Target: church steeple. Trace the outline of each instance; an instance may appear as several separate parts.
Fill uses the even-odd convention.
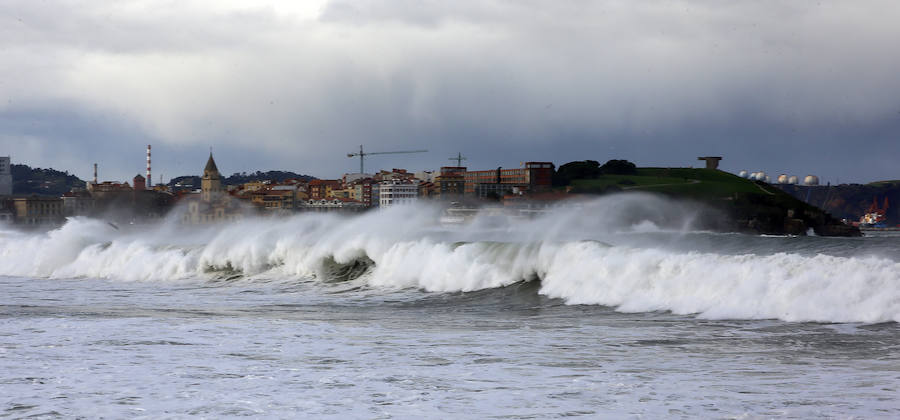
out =
[[[221,177],[211,153],[205,167],[203,175],[201,179],[201,199],[208,203],[218,199],[218,198],[222,196],[224,190],[221,181]]]
[[[220,175],[213,157],[211,152],[205,167],[203,177],[206,178],[219,178]]]

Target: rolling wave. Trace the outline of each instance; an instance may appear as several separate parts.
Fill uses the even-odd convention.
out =
[[[249,220],[233,225],[195,229],[165,224],[149,229],[118,230],[98,220],[74,218],[61,228],[45,233],[29,233],[6,229],[0,232],[0,275],[49,278],[103,278],[121,281],[195,281],[199,279],[246,278],[285,281],[300,279],[327,282],[358,280],[373,288],[416,288],[432,292],[465,292],[502,287],[522,282],[540,282],[538,293],[572,304],[603,305],[627,312],[662,311],[719,319],[781,319],[787,321],[849,322],[900,322],[900,264],[886,258],[801,255],[792,253],[727,255],[705,252],[679,252],[650,247],[612,246],[598,239],[615,239],[603,226],[617,226],[596,223],[584,208],[543,221],[524,222],[518,228],[473,226],[449,229],[435,225],[437,209],[399,208],[348,218],[326,215],[307,215],[275,220]],[[652,218],[629,225],[646,231]]]

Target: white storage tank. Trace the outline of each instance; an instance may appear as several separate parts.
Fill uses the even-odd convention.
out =
[[[777,183],[782,184],[788,184],[788,177],[786,174],[782,174],[777,177]]]
[[[745,178],[745,179],[749,177],[749,175],[747,171],[745,170],[743,170],[738,173],[738,174],[741,178]]]
[[[817,176],[813,175],[807,175],[804,179],[804,185],[811,186],[815,186],[819,185],[819,179]]]
[[[795,185],[799,183],[799,180],[797,176],[790,176],[788,179],[788,184]]]

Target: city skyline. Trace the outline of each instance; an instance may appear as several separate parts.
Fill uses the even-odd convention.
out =
[[[628,3],[592,2],[565,5],[506,2],[360,2],[344,1],[255,3],[252,7],[222,2],[91,2],[52,5],[15,0],[0,13],[3,63],[0,74],[0,155],[11,155],[13,162],[70,171],[85,180],[92,179],[92,163],[100,163],[102,180],[126,180],[143,171],[146,143],[154,147],[154,179],[198,174],[197,164],[212,146],[225,174],[282,169],[328,179],[357,171],[358,160],[345,157],[363,143],[368,151],[428,149],[429,154],[373,157],[366,165],[374,169],[436,170],[461,152],[470,168],[517,167],[519,162],[627,159],[641,166],[700,166],[695,156],[722,155],[722,170],[817,175],[825,182],[863,182],[897,178],[895,158],[900,152],[900,82],[895,78],[900,59],[892,45],[900,33],[895,24],[900,8],[890,2],[858,4],[848,2],[720,4],[697,1]]]

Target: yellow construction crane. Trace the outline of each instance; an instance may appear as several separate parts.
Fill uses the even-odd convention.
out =
[[[364,152],[363,145],[360,145],[360,149],[358,153],[348,153],[347,156],[351,158],[354,157],[359,156],[360,160],[360,174],[364,173],[364,157],[372,155],[393,154],[397,154],[420,153],[427,152],[427,150],[419,150],[401,151],[379,152]]]

